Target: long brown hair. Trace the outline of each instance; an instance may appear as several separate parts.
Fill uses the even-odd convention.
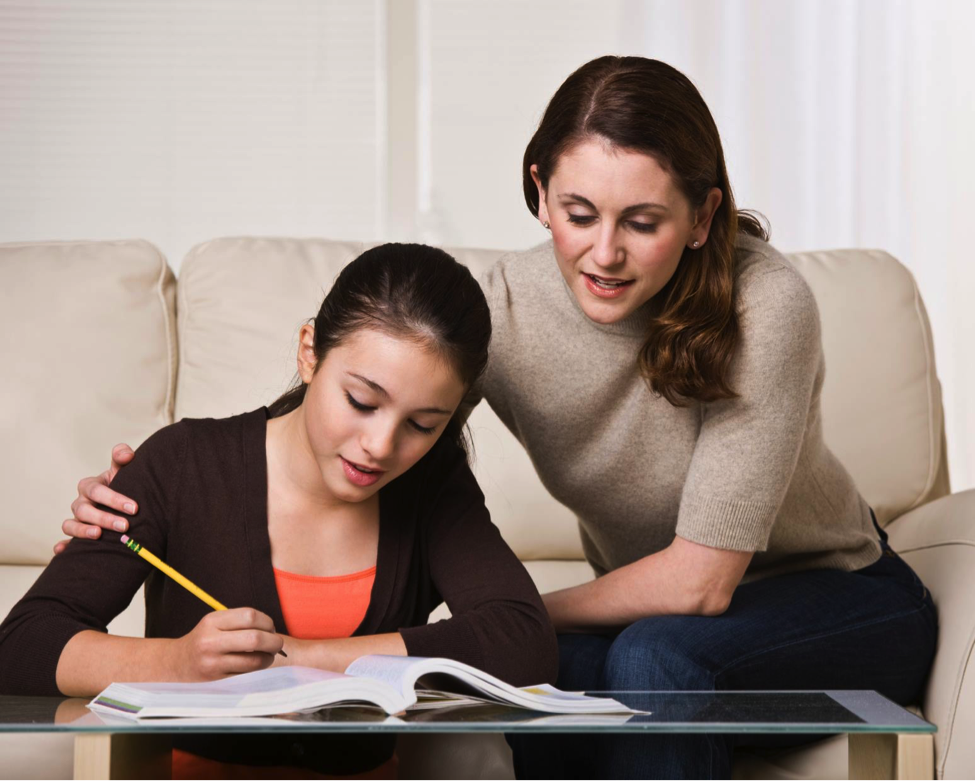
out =
[[[530,212],[538,217],[539,193],[530,171],[533,164],[545,189],[561,155],[586,139],[603,138],[617,147],[651,155],[672,177],[694,210],[703,206],[711,188],[720,188],[723,197],[711,223],[707,242],[698,249],[686,248],[673,276],[650,302],[652,318],[638,357],[639,368],[651,389],[676,406],[685,406],[688,399],[708,401],[737,396],[728,381],[729,367],[740,337],[735,291],[737,272],[736,238],[740,232],[768,240],[768,225],[760,215],[736,209],[717,127],[701,95],[686,76],[663,62],[646,58],[605,56],[588,62],[568,77],[552,98],[538,128],[527,147],[523,161],[523,191]]]
[[[326,296],[314,321],[314,351],[318,367],[329,351],[363,328],[370,328],[394,337],[411,340],[438,353],[469,389],[483,373],[487,363],[491,329],[490,311],[481,288],[468,269],[442,250],[425,245],[388,243],[367,250],[343,268]],[[308,386],[298,378],[294,386],[269,406],[269,418],[278,417],[300,407]],[[444,429],[443,439],[453,441],[470,455],[470,448],[456,414]]]

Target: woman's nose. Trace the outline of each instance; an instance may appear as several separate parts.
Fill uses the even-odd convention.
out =
[[[609,224],[605,224],[601,227],[592,249],[592,258],[595,263],[602,268],[609,268],[621,262],[624,258],[624,252],[618,241],[615,226]]]

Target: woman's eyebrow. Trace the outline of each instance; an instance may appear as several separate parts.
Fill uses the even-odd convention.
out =
[[[625,207],[620,213],[624,215],[639,211],[655,210],[660,211],[668,211],[668,208],[662,204],[651,202],[645,202]],[[566,201],[577,202],[595,211],[598,211],[592,202],[580,195],[575,193],[558,194],[558,198],[562,201]]]
[[[387,400],[391,399],[389,393],[379,384],[363,376],[350,372],[346,372],[349,376],[365,384],[383,398]],[[419,409],[415,412],[433,414],[450,415],[451,411],[435,407]]]

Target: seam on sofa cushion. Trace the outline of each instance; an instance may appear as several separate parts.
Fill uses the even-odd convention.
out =
[[[975,628],[968,637],[967,650],[957,675],[950,707],[948,711],[948,723],[945,730],[945,735],[940,759],[938,763],[937,772],[939,778],[943,778],[948,755],[953,734],[958,704],[965,681],[966,673],[971,663],[975,641]]]
[[[937,428],[933,422],[934,401],[933,396],[933,383],[938,381],[935,372],[932,351],[932,336],[929,329],[926,317],[922,311],[922,307],[920,294],[915,278],[910,275],[914,296],[914,309],[921,328],[925,357],[925,367],[926,387],[928,403],[928,426],[929,432],[928,441],[929,451],[928,458],[929,466],[927,479],[923,488],[907,510],[917,507],[932,488],[938,471],[936,461],[940,453],[940,447],[936,447]]]
[[[160,262],[160,270],[156,285],[156,294],[162,307],[165,329],[165,336],[167,347],[167,385],[164,414],[167,424],[172,423],[175,407],[175,396],[178,367],[178,342],[176,338],[176,327],[173,319],[174,313],[170,313],[165,293],[165,285],[167,277],[167,272],[171,272],[164,254],[156,247],[150,244]],[[176,298],[174,294],[174,308],[176,303]]]
[[[922,544],[907,548],[898,548],[896,553],[900,554],[949,546],[954,545],[961,545],[971,547],[975,547],[975,541],[964,539],[954,539],[930,544]]]
[[[938,778],[943,778],[945,766],[947,759],[953,734],[958,705],[967,672],[972,662],[973,651],[975,651],[975,627],[968,637],[966,652],[956,676],[952,699],[947,712],[947,723],[943,729],[939,727],[944,736],[940,756],[936,758],[936,769]],[[904,553],[950,546],[955,545],[963,545],[969,547],[975,547],[975,542],[968,540],[953,540],[948,541],[902,549],[897,553]]]

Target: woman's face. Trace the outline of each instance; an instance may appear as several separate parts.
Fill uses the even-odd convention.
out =
[[[308,447],[318,466],[325,494],[336,500],[355,503],[367,499],[419,461],[436,442],[464,396],[465,385],[444,360],[418,344],[364,328],[328,352],[315,372],[312,325],[302,329],[298,371],[308,386],[301,408]]]
[[[711,219],[722,197],[719,189],[713,188],[703,209],[694,210],[667,171],[651,155],[620,149],[598,139],[577,144],[560,157],[545,189],[541,185],[535,165],[530,168],[540,193],[539,220],[550,223],[556,257],[562,274],[584,313],[595,322],[610,325],[627,317],[661,290],[674,274],[685,248],[705,244]]]

